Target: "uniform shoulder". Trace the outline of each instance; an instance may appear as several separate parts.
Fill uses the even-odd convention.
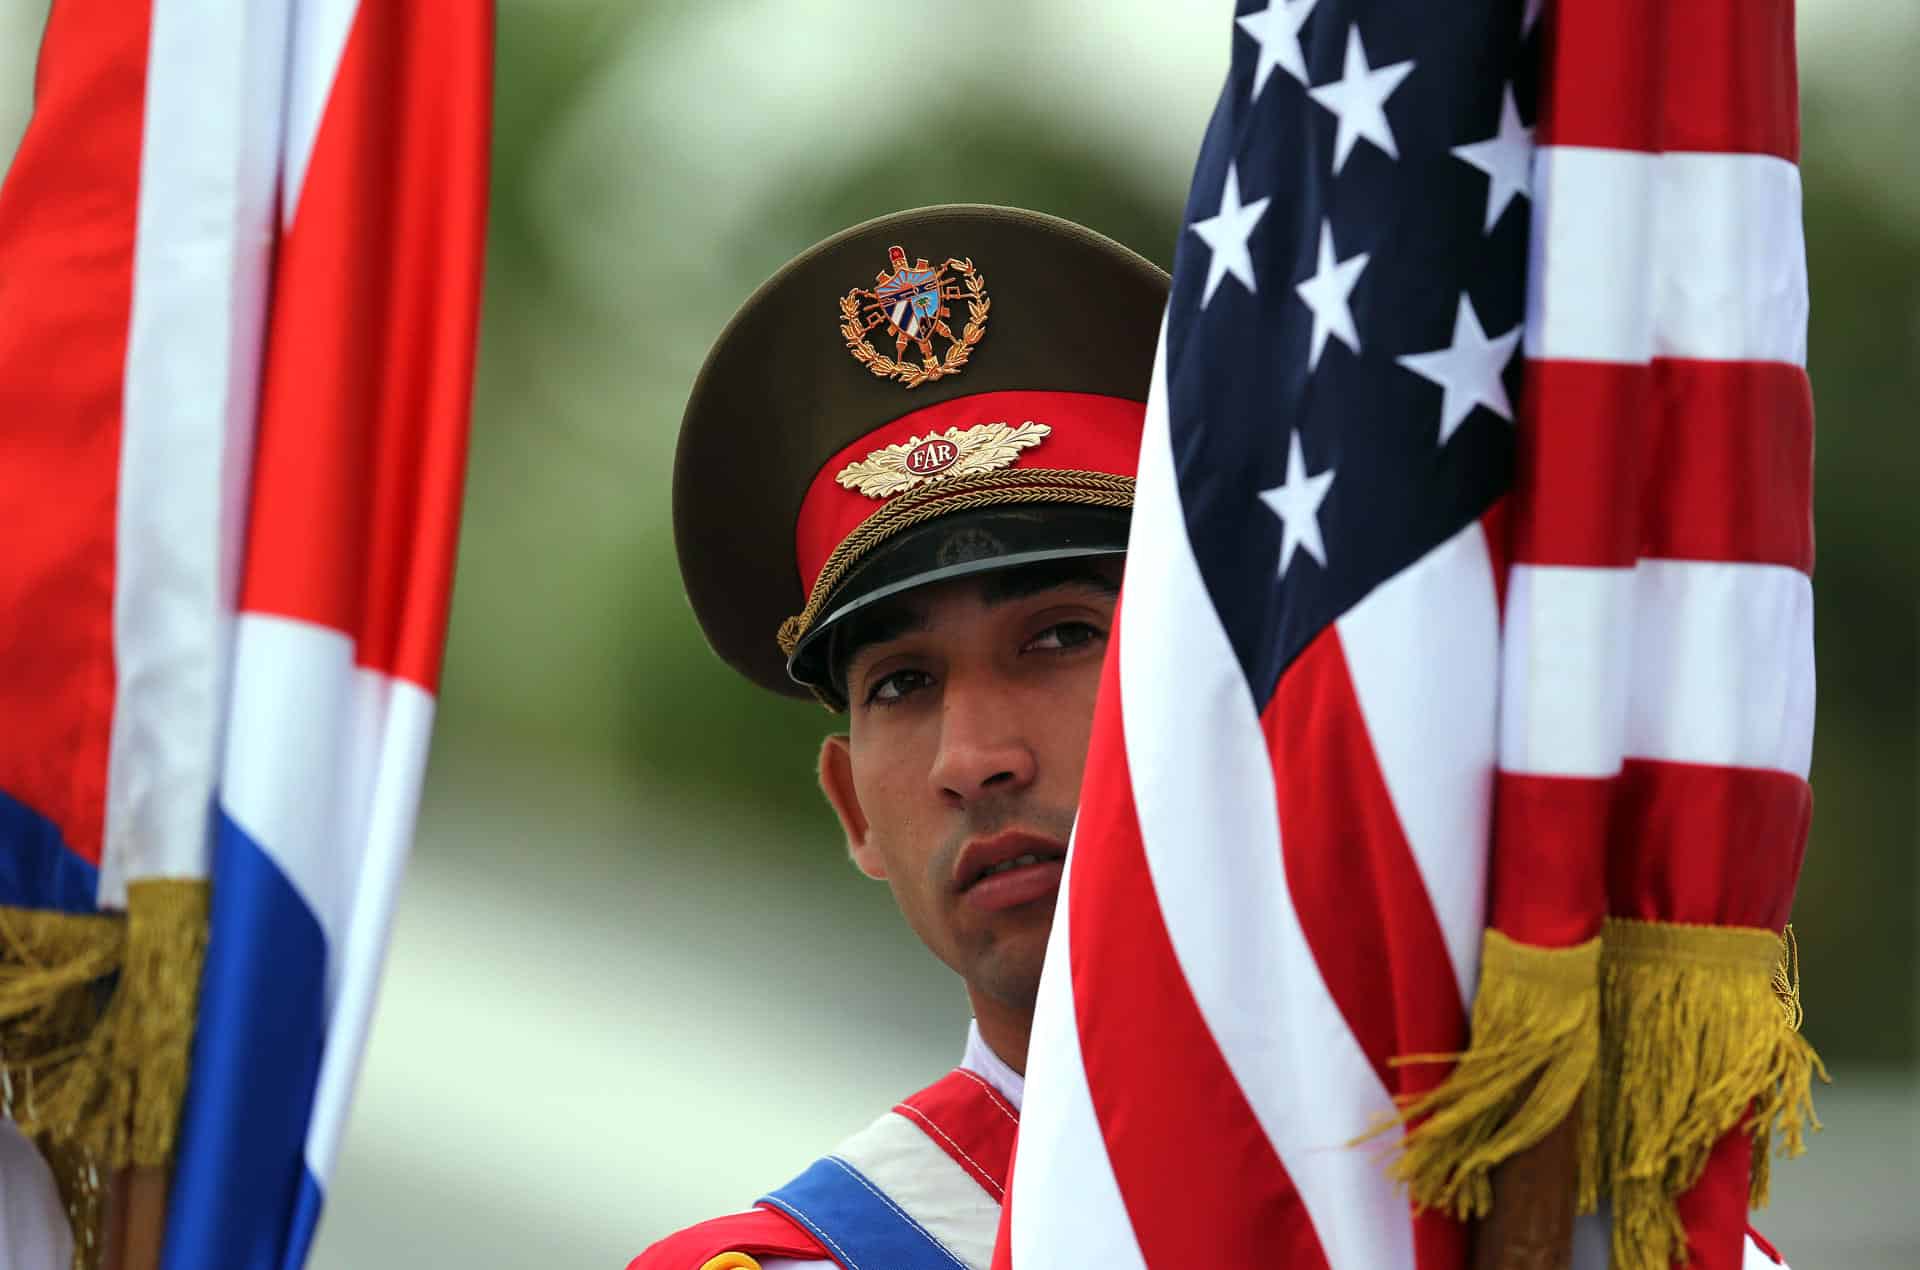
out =
[[[627,1270],[707,1270],[712,1262],[731,1252],[754,1258],[781,1257],[808,1260],[829,1260],[829,1254],[814,1237],[779,1211],[757,1207],[741,1213],[710,1219],[670,1235],[653,1244],[630,1263]],[[711,1270],[745,1270],[744,1262],[735,1267],[722,1262]]]

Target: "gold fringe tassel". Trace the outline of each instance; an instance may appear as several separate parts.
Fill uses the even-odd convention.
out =
[[[36,1142],[55,1170],[74,1230],[76,1268],[95,1264],[100,1249],[101,1185],[117,1169],[168,1164],[185,1090],[199,978],[206,940],[207,883],[157,879],[130,883],[126,916],[90,916],[0,907],[0,1110]]]
[[[1820,1128],[1811,1104],[1811,1078],[1828,1079],[1819,1058],[1799,1031],[1798,964],[1790,939],[1763,929],[1608,920],[1603,933],[1602,982],[1605,1039],[1602,1063],[1603,1166],[1612,1201],[1612,1270],[1665,1270],[1688,1259],[1689,1248],[1674,1200],[1699,1180],[1714,1146],[1727,1133],[1745,1125],[1753,1134],[1752,1205],[1767,1202],[1770,1147],[1777,1133],[1787,1157],[1803,1153],[1805,1130]]]
[[[1490,928],[1483,936],[1481,976],[1472,1014],[1472,1045],[1464,1054],[1406,1055],[1395,1063],[1455,1062],[1454,1070],[1435,1089],[1404,1102],[1397,1117],[1373,1131],[1378,1134],[1396,1124],[1409,1126],[1389,1171],[1419,1206],[1444,1212],[1459,1220],[1484,1217],[1491,1207],[1491,1172],[1498,1164],[1541,1141],[1573,1112],[1578,1115],[1576,1206],[1583,1213],[1595,1207],[1598,1186],[1595,1066],[1599,1049],[1598,938],[1570,948],[1554,949],[1523,945]]]

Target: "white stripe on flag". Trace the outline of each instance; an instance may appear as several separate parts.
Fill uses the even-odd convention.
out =
[[[1627,757],[1721,766],[1777,769],[1805,779],[1810,769],[1815,685],[1812,582],[1804,573],[1783,566],[1676,560],[1642,560],[1633,573],[1635,605],[1631,704],[1627,722]]]
[[[1093,1107],[1080,1048],[1070,966],[1069,909],[1073,855],[1070,851],[1062,881],[1036,1001],[1014,1173],[1009,1190],[1012,1264],[1017,1267],[1088,1265],[1108,1270],[1145,1270],[1106,1150],[1104,1137]],[[1061,1185],[1071,1178],[1072,1202],[1062,1202]]]
[[[155,0],[152,5],[117,501],[114,624],[116,675],[99,899],[104,907],[123,907],[130,877],[205,877],[208,814],[225,704],[225,658],[237,584],[252,447],[282,105],[280,78],[286,55],[287,0]]]
[[[1524,346],[1530,358],[1643,363],[1655,357],[1804,363],[1808,300],[1799,170],[1775,156],[1714,153],[1648,153],[1596,148],[1546,146],[1534,154],[1532,236]]]
[[[294,17],[291,54],[286,69],[288,88],[285,152],[281,191],[282,223],[291,225],[300,200],[312,151],[352,25],[359,8],[359,0],[302,0]]]
[[[307,1164],[317,1179],[327,1179],[341,1138],[373,1010],[395,900],[412,838],[434,714],[434,698],[416,685],[355,666],[352,641],[341,631],[290,619],[243,612],[235,643],[234,706],[221,801],[232,818],[275,863],[313,914],[326,940],[326,1037],[306,1146]]]
[[[319,924],[330,953],[343,938],[360,828],[342,767],[354,732],[354,647],[349,635],[331,628],[286,618],[244,613],[238,620],[234,648],[233,701],[220,800],[231,818],[277,866]],[[337,990],[337,972],[330,954],[326,983],[329,1006]]]
[[[1809,771],[1815,690],[1811,583],[1804,573],[1783,566],[1676,560],[1641,560],[1633,570],[1516,564],[1509,579],[1501,708],[1501,767],[1535,775],[1606,776],[1618,771],[1621,758],[1781,770],[1804,778]]]
[[[371,1024],[400,884],[412,844],[436,707],[435,698],[416,684],[362,668],[356,670],[353,688],[355,738],[350,749],[361,769],[353,782],[354,807],[363,810],[359,833],[351,845],[352,883],[338,937],[330,937],[328,1027],[305,1149],[308,1168],[322,1183],[329,1177],[344,1131]]]
[[[1553,776],[1606,777],[1619,771],[1625,741],[1631,626],[1632,571],[1622,568],[1516,565],[1510,569],[1504,620],[1499,736],[1501,769],[1513,772]]]
[[[1173,465],[1168,417],[1163,327],[1146,414],[1121,618],[1120,683],[1125,741],[1150,876],[1180,966],[1223,1057],[1293,1182],[1313,1222],[1332,1270],[1368,1270],[1413,1264],[1410,1213],[1373,1153],[1344,1145],[1393,1112],[1392,1103],[1320,976],[1290,896],[1283,863],[1272,762],[1250,692],[1194,562]]]
[[[1420,560],[1390,578],[1337,620],[1339,637],[1360,709],[1392,803],[1440,927],[1465,1007],[1471,1004],[1484,922],[1484,903],[1496,746],[1496,688],[1499,676],[1499,612],[1492,565],[1483,528],[1476,519]]]

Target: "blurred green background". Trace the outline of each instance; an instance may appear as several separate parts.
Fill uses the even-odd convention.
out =
[[[1193,154],[1228,60],[1230,5],[1115,2],[873,6],[846,2],[501,0],[489,273],[468,499],[439,729],[414,869],[401,905],[386,993],[314,1265],[618,1265],[669,1227],[742,1204],[957,1058],[966,1011],[959,990],[902,928],[884,891],[851,872],[810,776],[827,717],[815,708],[771,700],[726,673],[701,642],[676,580],[666,477],[680,411],[701,355],[739,301],[792,254],[845,225],[897,207],[956,200],[1022,204],[1079,220],[1170,266]],[[1760,1220],[1803,1268],[1920,1265],[1920,1220],[1913,1212],[1920,983],[1920,244],[1920,7],[1911,0],[1802,0],[1803,181],[1813,304],[1809,359],[1818,410],[1816,487],[1819,702],[1813,833],[1794,915],[1803,955],[1807,1030],[1838,1074],[1812,1158],[1779,1173],[1775,1213]],[[27,75],[46,0],[0,0],[0,156],[9,155],[29,105]]]

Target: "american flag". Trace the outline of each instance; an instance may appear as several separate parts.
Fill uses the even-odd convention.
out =
[[[1805,284],[1793,150],[1775,126],[1793,114],[1791,4],[1697,6],[1682,18],[1650,3],[1421,5],[1355,0],[1256,0],[1235,14],[1231,69],[1198,156],[1149,403],[1128,566],[1029,1054],[1027,1101],[996,1267],[1264,1264],[1356,1270],[1438,1270],[1465,1263],[1466,1228],[1396,1193],[1378,1152],[1349,1144],[1447,1071],[1393,1058],[1463,1049],[1486,925],[1494,802],[1535,792],[1532,853],[1495,894],[1543,945],[1590,939],[1607,911],[1608,802],[1636,762],[1768,767],[1804,787],[1811,709],[1808,500],[1810,417],[1804,375]],[[1797,857],[1760,890],[1790,894]],[[1736,435],[1742,404],[1762,412],[1753,437]]]

